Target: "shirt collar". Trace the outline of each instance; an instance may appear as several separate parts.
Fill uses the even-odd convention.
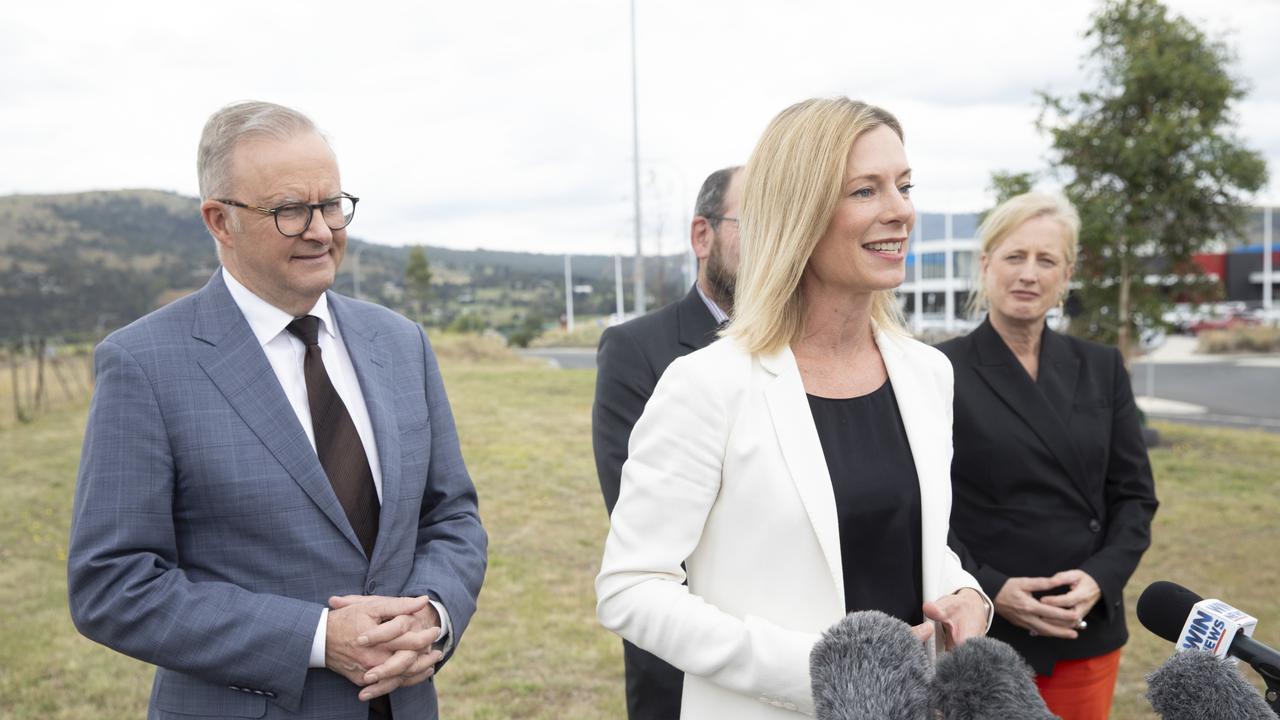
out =
[[[238,281],[224,266],[222,272],[227,288],[234,301],[244,316],[255,336],[261,345],[266,345],[286,329],[287,325],[295,318],[288,313],[262,299]],[[307,314],[315,316],[321,320],[321,329],[336,339],[338,335],[327,303],[327,293],[322,293],[315,305]]]
[[[728,314],[723,310],[711,299],[706,295],[699,284],[695,282],[695,288],[699,296],[712,315],[717,325],[725,323],[729,318]]]

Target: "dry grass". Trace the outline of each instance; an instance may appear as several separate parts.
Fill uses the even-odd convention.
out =
[[[39,384],[39,372],[35,360],[28,354],[13,355],[9,350],[0,354],[0,431],[43,415],[81,406],[87,403],[92,391],[92,356],[86,352],[71,348],[54,358],[47,359],[44,365],[43,396],[37,404],[36,389]]]
[[[530,347],[566,347],[597,348],[599,340],[606,326],[603,318],[593,318],[587,317],[576,319],[574,332],[569,332],[563,328],[557,327],[546,331],[530,343]]]
[[[1202,332],[1197,336],[1199,352],[1215,354],[1228,353],[1267,353],[1280,351],[1280,328],[1264,325]]]
[[[555,370],[486,351],[482,359],[464,359],[477,352],[468,340],[436,339],[491,545],[490,569],[478,611],[457,655],[438,680],[445,716],[453,719],[562,718],[617,718],[623,716],[620,644],[594,622],[592,584],[607,523],[591,459],[589,414],[594,376],[591,371]],[[51,412],[26,425],[0,430],[0,631],[0,718],[137,718],[144,714],[150,683],[151,668],[79,637],[70,624],[65,601],[66,536],[84,415],[84,405]],[[1280,436],[1263,433],[1160,425],[1169,446],[1152,451],[1162,505],[1155,524],[1155,542],[1128,591],[1130,608],[1142,588],[1155,579],[1170,579],[1248,610],[1260,618],[1259,639],[1274,645],[1280,623],[1280,568],[1267,560],[1280,542],[1280,508],[1272,501],[1280,487],[1273,465],[1280,452]],[[1172,648],[1131,620],[1132,639],[1124,654],[1114,719],[1154,718],[1143,699],[1144,675],[1162,663]]]

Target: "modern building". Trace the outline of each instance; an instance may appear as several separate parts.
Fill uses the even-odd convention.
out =
[[[977,231],[980,216],[976,213],[919,213],[909,246],[906,279],[900,290],[904,313],[913,332],[919,334],[924,331],[961,332],[974,326],[965,311],[977,272],[976,263],[980,253]]]
[[[900,290],[904,313],[912,330],[918,334],[925,331],[955,333],[966,331],[976,324],[965,311],[976,278],[978,258],[981,252],[978,237],[979,213],[919,213],[909,248],[906,279]],[[1221,283],[1223,300],[1271,310],[1280,303],[1280,207],[1260,207],[1249,210],[1244,237],[1219,239],[1210,245],[1212,251],[1195,255],[1194,260],[1203,271]],[[1161,282],[1160,276],[1152,274],[1148,282]]]

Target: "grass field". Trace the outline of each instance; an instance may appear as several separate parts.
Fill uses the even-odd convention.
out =
[[[463,440],[463,449],[480,494],[482,516],[491,537],[489,573],[477,613],[457,655],[438,680],[444,714],[451,719],[566,718],[622,718],[621,652],[618,641],[595,624],[592,586],[607,525],[590,454],[589,414],[594,376],[591,371],[554,370],[518,361],[481,343],[442,341],[442,364]],[[68,522],[84,419],[84,406],[55,409],[30,424],[0,428],[0,639],[0,717],[15,720],[143,717],[150,686],[151,668],[79,637],[69,622],[65,599],[65,563]],[[1170,579],[1253,612],[1260,618],[1259,640],[1275,645],[1280,632],[1280,564],[1271,559],[1280,539],[1279,475],[1280,435],[1161,425],[1168,446],[1152,451],[1162,508],[1156,519],[1155,542],[1129,589],[1129,605],[1152,579]],[[1147,633],[1133,620],[1113,718],[1154,718],[1143,699],[1144,676],[1167,658],[1171,646]]]

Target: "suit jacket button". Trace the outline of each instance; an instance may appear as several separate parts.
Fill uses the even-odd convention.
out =
[[[375,581],[369,580],[366,585],[365,592],[366,595],[372,595],[376,589],[377,585]]]
[[[1097,533],[1101,531],[1101,524],[1096,518],[1090,520],[1089,525],[1089,530],[1094,533]]]

